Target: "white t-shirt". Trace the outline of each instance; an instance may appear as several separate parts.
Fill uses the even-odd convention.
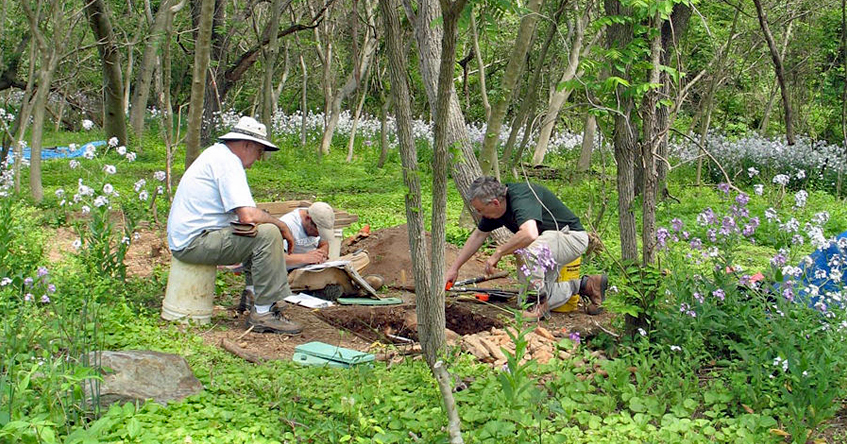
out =
[[[293,237],[295,245],[290,249],[289,254],[303,254],[315,250],[321,241],[319,236],[310,236],[306,233],[300,213],[300,209],[295,209],[279,218],[289,227]],[[303,265],[297,266],[287,266],[289,270],[296,268],[302,267]]]
[[[194,238],[205,230],[216,230],[226,227],[237,218],[233,210],[240,207],[256,207],[247,180],[246,174],[240,159],[223,143],[216,143],[203,151],[187,170],[180,181],[172,203],[167,225],[168,241],[171,250],[176,251],[184,249]]]

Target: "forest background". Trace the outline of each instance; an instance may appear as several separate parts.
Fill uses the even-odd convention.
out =
[[[4,229],[3,293],[8,310],[5,333],[3,436],[47,443],[47,433],[74,441],[100,436],[136,440],[145,433],[139,422],[161,420],[153,406],[108,412],[115,419],[94,421],[72,384],[90,377],[66,358],[104,344],[102,325],[117,325],[137,311],[145,313],[139,335],[151,335],[155,324],[143,301],[158,291],[127,280],[122,259],[136,226],[111,224],[109,198],[127,221],[140,222],[164,211],[168,197],[185,165],[240,115],[257,115],[290,152],[251,174],[257,196],[274,198],[324,194],[378,220],[396,222],[397,194],[377,195],[374,183],[402,192],[418,281],[431,283],[418,292],[421,340],[430,369],[443,354],[443,242],[461,242],[467,231],[446,228],[462,210],[454,197],[466,199],[467,184],[482,173],[510,180],[543,163],[568,172],[544,181],[567,199],[603,238],[608,252],[587,266],[611,270],[623,282],[609,306],[619,313],[624,342],[600,339],[598,347],[619,347],[582,415],[573,412],[583,390],[573,366],[542,370],[572,384],[535,386],[526,381],[539,370],[514,363],[507,378],[495,377],[503,394],[491,412],[462,413],[477,440],[600,433],[607,439],[705,436],[721,441],[815,437],[838,412],[843,394],[840,312],[831,310],[825,323],[803,304],[793,304],[797,280],[778,290],[782,320],[772,317],[774,298],[762,289],[751,296],[720,270],[765,269],[773,283],[798,272],[785,268],[846,227],[840,203],[847,113],[845,2],[531,1],[527,3],[446,1],[248,1],[3,1],[0,5],[0,98],[2,106],[4,177]],[[78,224],[81,244],[75,276],[60,277],[79,299],[67,300],[59,326],[37,318],[52,309],[37,234],[19,230],[32,219],[46,225]],[[455,437],[456,417],[449,415],[447,432],[434,414],[421,424],[408,417],[387,431],[372,424],[384,424],[352,403],[320,409],[326,424],[310,434],[335,430],[344,441],[356,436],[391,441],[422,433]],[[40,159],[45,146],[77,144],[94,134],[110,143],[75,166]],[[117,160],[137,175],[155,173],[159,188],[127,176],[84,186],[77,166],[96,174],[114,175]],[[376,173],[384,167],[395,181],[324,181],[325,171]],[[698,263],[667,245],[681,239],[694,250],[694,225],[702,232],[695,239],[715,242]],[[122,348],[148,340],[111,331],[105,338]],[[35,307],[26,299],[34,282],[42,282],[47,302]],[[531,412],[541,393],[557,394],[544,417]],[[30,378],[36,371],[25,362],[55,363],[50,378]],[[123,308],[93,312],[79,309],[119,300]],[[81,218],[72,217],[71,190],[76,187]],[[433,234],[430,246],[415,238],[425,225]],[[56,397],[35,397],[35,389],[60,388]],[[506,406],[525,413],[511,417],[497,416]],[[437,394],[428,393],[423,404],[438,406]],[[289,432],[273,432],[269,440],[290,439]],[[840,291],[827,297],[827,307],[840,300]]]

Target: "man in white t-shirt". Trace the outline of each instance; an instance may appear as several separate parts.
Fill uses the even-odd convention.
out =
[[[289,271],[306,265],[323,263],[327,260],[329,252],[329,245],[328,241],[332,238],[335,219],[334,212],[329,204],[322,202],[315,202],[307,208],[296,209],[284,215],[280,218],[290,230],[291,239],[285,238],[287,244],[286,264]]]
[[[279,151],[268,139],[265,125],[250,117],[242,117],[229,133],[219,137],[219,142],[204,150],[185,172],[176,191],[168,219],[168,243],[174,257],[186,263],[220,265],[228,265],[252,260],[256,300],[246,322],[254,331],[296,334],[303,330],[299,324],[288,319],[280,312],[281,304],[275,304],[291,294],[286,269],[282,233],[288,229],[284,222],[257,208],[248,184],[245,171],[267,151]],[[240,234],[231,224],[236,221],[246,224],[255,224],[255,230],[251,230],[248,235]]]

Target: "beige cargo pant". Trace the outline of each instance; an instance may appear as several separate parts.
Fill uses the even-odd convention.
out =
[[[538,291],[543,288],[547,293],[548,308],[552,310],[565,304],[575,294],[579,292],[580,282],[579,278],[561,282],[557,281],[562,268],[584,254],[587,249],[589,240],[587,232],[583,231],[571,231],[566,227],[560,231],[548,230],[541,233],[538,238],[527,247],[521,250],[519,257],[524,263],[518,267],[518,279],[525,284],[528,291]]]

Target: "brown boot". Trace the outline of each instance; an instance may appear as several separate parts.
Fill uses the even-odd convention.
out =
[[[363,277],[363,279],[375,290],[379,290],[384,284],[384,279],[382,276],[375,274],[371,274]]]
[[[253,331],[258,333],[267,332],[285,334],[296,334],[301,332],[303,328],[300,324],[289,319],[280,312],[273,310],[263,314],[257,313],[254,306],[251,310],[246,322],[248,327],[253,327]]]
[[[608,276],[604,274],[600,275],[588,275],[582,277],[580,285],[579,293],[583,298],[589,300],[586,309],[589,315],[596,315],[602,312],[601,304],[605,299],[605,292],[608,286]]]

